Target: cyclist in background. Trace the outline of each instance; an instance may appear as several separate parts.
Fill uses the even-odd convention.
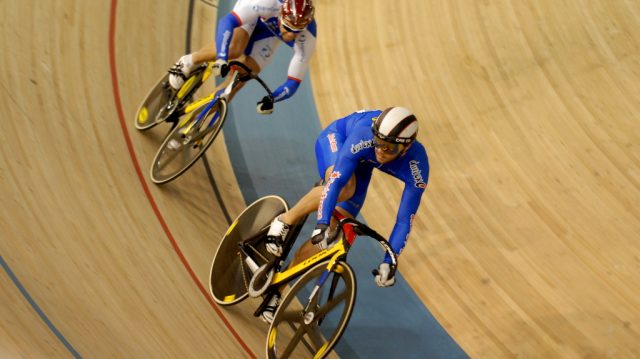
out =
[[[423,145],[417,141],[418,123],[416,116],[408,109],[401,107],[393,107],[380,111],[358,111],[331,123],[317,138],[315,148],[318,172],[324,183],[324,187],[315,187],[304,196],[296,205],[273,221],[269,229],[267,243],[267,250],[278,257],[282,254],[282,245],[291,225],[301,220],[304,216],[317,210],[317,223],[310,240],[305,243],[295,255],[292,264],[297,263],[330,245],[337,234],[330,226],[332,211],[336,209],[345,215],[353,217],[357,216],[365,200],[373,169],[376,168],[404,182],[404,189],[397,214],[395,225],[389,239],[390,244],[395,253],[399,255],[404,247],[409,236],[414,218],[427,185],[429,174],[429,166],[427,153]],[[390,272],[390,258],[387,254],[379,266],[375,281],[380,288],[395,284],[395,278]],[[280,298],[275,295],[261,316],[268,322],[272,320]]]
[[[208,45],[193,53],[182,56],[170,70],[169,83],[175,90],[179,89],[184,83],[194,66],[203,62],[215,60],[213,67],[213,75],[225,77],[229,70],[228,61],[246,56],[242,61],[256,74],[269,65],[280,40],[293,49],[293,55],[289,65],[287,80],[273,92],[274,102],[282,101],[292,96],[297,90],[309,66],[309,61],[315,51],[316,31],[316,23],[314,19],[314,7],[311,0],[238,0],[232,11],[223,17],[218,23],[215,44]],[[273,104],[266,95],[257,105],[257,112],[261,114],[270,114],[273,110]]]

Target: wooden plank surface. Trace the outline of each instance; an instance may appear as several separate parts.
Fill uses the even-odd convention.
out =
[[[181,261],[154,211],[137,175],[121,128],[114,97],[109,59],[109,26],[111,2],[68,1],[34,5],[27,2],[11,1],[1,16],[9,31],[3,31],[2,107],[7,116],[2,133],[2,238],[0,250],[13,269],[19,273],[34,299],[81,355],[88,357],[243,357],[263,351],[265,326],[252,317],[234,321],[247,324],[242,336],[251,348],[246,352],[200,290]],[[184,52],[188,2],[121,2],[117,4],[114,44],[118,87],[128,133],[148,187],[173,239],[200,282],[207,283],[210,262],[216,245],[227,225],[200,165],[173,186],[155,187],[146,177],[149,162],[166,127],[148,134],[137,133],[133,126],[133,116],[148,87]],[[229,202],[230,211],[237,211],[245,205],[232,188],[232,175],[219,183]],[[207,36],[214,28],[215,8],[199,8],[208,12]],[[18,349],[33,338],[15,338]],[[224,164],[212,163],[216,171]],[[199,28],[193,37],[202,36]],[[60,345],[51,340],[53,348]]]
[[[640,3],[621,0],[517,1],[405,0],[401,2],[317,0],[316,5],[320,36],[310,75],[323,124],[357,109],[401,104],[412,108],[421,119],[420,139],[429,149],[432,169],[429,188],[406,250],[401,257],[401,271],[434,315],[471,357],[640,357],[640,249],[640,123]],[[0,133],[0,253],[45,313],[80,354],[87,357],[230,357],[263,356],[265,325],[251,317],[252,303],[221,312],[249,349],[245,350],[200,290],[175,250],[172,238],[199,282],[206,284],[211,256],[227,224],[201,165],[165,187],[152,186],[145,172],[166,126],[144,134],[134,131],[132,117],[143,96],[159,75],[184,52],[188,2],[118,1],[114,39],[118,89],[127,127],[122,130],[114,97],[109,59],[110,2],[65,0],[51,3],[5,1],[1,18],[0,86],[3,129]],[[68,353],[27,305],[6,275],[1,276],[2,353],[18,356],[69,357]],[[397,182],[376,174],[363,214],[384,233],[390,233],[401,188]],[[207,152],[228,212],[234,217],[244,206],[221,140]],[[193,48],[212,39],[215,9],[196,1]],[[149,195],[139,180],[131,154],[138,160]],[[131,153],[124,136],[131,138]]]
[[[640,355],[640,250],[638,244],[640,237],[640,84],[640,7],[637,2],[623,1],[351,1],[318,1],[318,19],[321,35],[313,68],[314,91],[322,121],[327,123],[358,108],[403,105],[414,109],[421,121],[420,139],[429,149],[432,172],[429,187],[408,245],[400,260],[401,270],[439,321],[472,357],[636,357]],[[401,189],[399,183],[384,176],[376,176],[363,212],[367,220],[391,231]]]

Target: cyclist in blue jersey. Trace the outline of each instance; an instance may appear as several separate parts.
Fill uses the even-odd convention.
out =
[[[397,214],[395,225],[389,239],[392,248],[399,256],[407,241],[414,218],[427,185],[429,174],[429,166],[427,153],[423,145],[415,139],[418,131],[418,120],[411,111],[402,107],[392,107],[382,111],[359,111],[331,123],[317,138],[315,149],[319,176],[324,180],[324,186],[314,188],[309,192],[291,209],[274,220],[269,228],[267,250],[278,257],[283,253],[281,245],[289,230],[290,225],[298,222],[306,215],[317,210],[317,223],[310,241],[304,244],[295,256],[292,263],[296,263],[330,245],[336,234],[330,227],[331,214],[335,208],[345,215],[355,217],[359,212],[365,200],[373,169],[376,168],[404,182],[404,189]],[[390,271],[390,259],[387,254],[379,266],[375,281],[378,286],[383,287],[391,286],[396,282]],[[262,314],[264,321],[269,321],[275,312],[279,298],[275,296]]]
[[[316,23],[314,19],[314,7],[311,0],[238,0],[232,11],[220,19],[217,27],[215,44],[208,45],[193,53],[182,56],[170,70],[169,83],[176,90],[181,87],[195,65],[207,61],[214,61],[213,70],[214,75],[225,77],[229,71],[228,60],[242,60],[254,73],[258,73],[269,64],[280,41],[293,48],[293,55],[289,65],[287,80],[272,93],[276,103],[292,96],[297,90],[309,66],[310,59],[315,51],[316,31]],[[270,114],[273,110],[273,104],[266,95],[257,105],[257,112],[261,114]],[[229,99],[235,94],[231,93]]]

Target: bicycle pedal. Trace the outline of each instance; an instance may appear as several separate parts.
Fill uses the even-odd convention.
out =
[[[167,149],[174,151],[178,150],[183,144],[178,141],[174,139],[171,139],[167,144]]]

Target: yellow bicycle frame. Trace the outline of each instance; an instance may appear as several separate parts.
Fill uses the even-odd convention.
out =
[[[194,110],[204,105],[212,100],[214,100],[213,99],[215,95],[215,91],[207,96],[200,99],[186,106],[184,112],[186,113],[190,113]]]
[[[187,116],[182,119],[178,125],[180,127],[184,126],[187,122],[191,120],[192,115],[190,115],[195,109],[199,108],[204,105],[213,100],[217,91],[212,92],[212,93],[196,101],[189,104],[185,107],[184,112]],[[182,98],[187,92],[191,87],[192,83],[196,81],[196,77],[191,77],[181,88],[177,95],[178,98]],[[201,81],[203,83],[209,78],[212,73],[213,62],[209,62],[202,76]],[[182,130],[183,133],[187,133],[190,129],[195,123],[192,123],[189,127]]]
[[[331,258],[326,270],[332,271],[338,259],[339,258],[347,253],[347,248],[345,247],[344,240],[340,240],[330,248],[321,251],[290,268],[282,272],[275,273],[270,286],[278,286],[286,283],[298,275],[307,271],[310,267],[327,259],[327,258]]]
[[[214,98],[216,91],[211,93],[211,94],[188,105],[186,107],[184,111],[185,113],[189,113],[210,101]],[[209,62],[209,63],[204,73],[201,81],[204,83],[208,78],[211,75],[212,71],[213,62]],[[178,97],[184,96],[184,93],[182,93],[182,89],[187,89],[191,86],[185,86],[189,84],[188,82],[187,84],[183,85],[181,90],[178,94]],[[190,80],[195,80],[195,78],[191,78]]]
[[[177,99],[181,99],[185,96],[189,89],[191,89],[191,85],[195,82],[197,77],[194,76],[190,78],[187,81],[181,88],[177,95]],[[201,79],[201,82],[204,83],[208,78],[211,75],[212,71],[213,62],[209,62],[205,70]]]

